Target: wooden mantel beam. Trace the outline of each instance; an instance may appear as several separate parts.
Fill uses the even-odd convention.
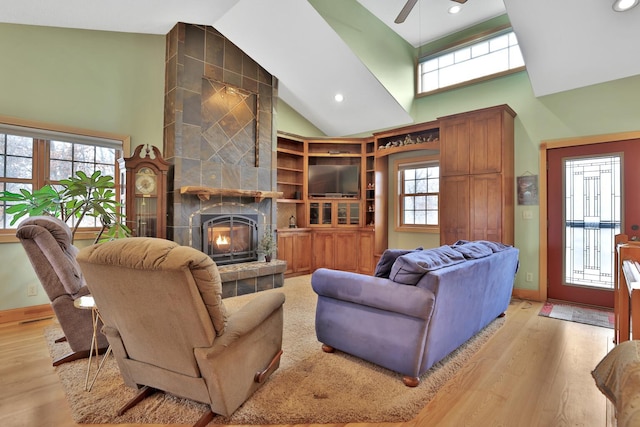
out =
[[[255,198],[256,202],[260,202],[266,198],[283,198],[283,192],[250,190],[216,188],[200,186],[184,186],[180,188],[180,194],[192,194],[197,196],[202,201],[209,200],[211,196],[242,197],[251,197]]]

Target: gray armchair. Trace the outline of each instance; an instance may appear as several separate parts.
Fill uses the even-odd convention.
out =
[[[118,411],[120,415],[151,393],[159,390],[208,404],[211,408],[196,425],[206,425],[215,413],[229,417],[279,366],[282,342],[284,293],[268,293],[259,295],[232,315],[227,315],[221,296],[222,288],[218,269],[210,257],[196,249],[158,238],[132,237],[107,242],[82,249],[77,257],[104,323],[103,330],[112,348],[125,384],[141,390],[137,396]]]
[[[63,330],[64,338],[71,348],[72,352],[53,361],[54,366],[89,356],[93,333],[93,327],[91,310],[85,310],[74,307],[74,301],[89,292],[79,266],[76,261],[76,257],[78,250],[72,243],[71,231],[67,224],[57,218],[46,216],[35,216],[26,219],[19,224],[16,234],[23,246],[41,284],[50,299],[53,310]],[[104,352],[109,345],[104,334],[97,334],[99,352]]]

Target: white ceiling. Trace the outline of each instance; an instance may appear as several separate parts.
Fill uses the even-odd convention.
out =
[[[35,25],[164,35],[178,22],[212,25],[280,80],[280,98],[329,136],[342,136],[410,124],[411,116],[306,0],[111,0],[107,1],[87,0],[2,0],[0,22]],[[507,12],[521,46],[534,94],[541,96],[640,74],[640,56],[635,42],[640,39],[640,6],[626,13],[613,13],[610,0],[469,0],[458,15],[449,15],[447,9],[454,3],[449,0],[419,0],[404,24],[392,23],[406,0],[356,0],[415,47]],[[337,91],[345,95],[344,103],[336,104],[332,98]]]

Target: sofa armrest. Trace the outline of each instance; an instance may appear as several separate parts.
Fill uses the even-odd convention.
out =
[[[205,358],[213,358],[249,332],[261,324],[270,316],[275,312],[280,309],[285,301],[285,295],[279,291],[274,293],[266,293],[258,296],[242,307],[236,312],[230,316],[224,334],[216,338],[210,348],[206,349],[198,349],[206,352]]]
[[[430,318],[434,303],[434,295],[431,291],[413,286],[396,283],[390,280],[356,273],[320,268],[313,273],[311,281],[313,290],[320,296],[336,299],[383,310],[394,312],[426,320]]]

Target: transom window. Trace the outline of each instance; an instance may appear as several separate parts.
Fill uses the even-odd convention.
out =
[[[31,192],[47,184],[55,184],[61,180],[69,177],[81,170],[90,176],[97,169],[104,175],[113,176],[117,186],[118,179],[117,169],[117,159],[122,156],[124,139],[110,139],[90,134],[87,130],[84,135],[60,132],[53,129],[49,130],[19,126],[0,122],[0,191],[19,193],[22,188]],[[7,202],[0,202],[0,234],[14,235],[19,222],[11,226],[12,216],[6,212]],[[86,217],[82,220],[81,227],[92,228],[101,226],[94,217]]]
[[[439,161],[431,157],[421,159],[408,161],[399,161],[397,169],[398,195],[398,217],[397,226],[399,230],[406,229],[428,231],[437,231],[439,226]]]
[[[507,29],[483,38],[479,39],[421,58],[418,63],[418,94],[424,94],[434,92],[468,83],[474,82],[522,70],[525,66],[515,33],[511,29]]]

